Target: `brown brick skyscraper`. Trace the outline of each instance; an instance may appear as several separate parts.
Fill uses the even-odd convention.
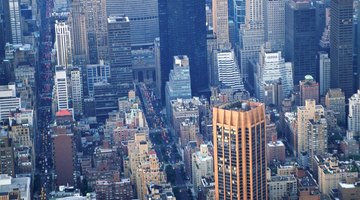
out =
[[[213,126],[214,158],[215,180],[215,191],[216,199],[221,200],[238,200],[247,199],[254,200],[258,199],[260,200],[267,199],[266,166],[265,152],[266,144],[266,132],[265,127],[266,123],[265,114],[265,107],[263,103],[248,102],[236,102],[213,108]]]

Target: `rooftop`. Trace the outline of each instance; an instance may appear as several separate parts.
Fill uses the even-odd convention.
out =
[[[262,104],[262,103],[250,101],[236,101],[218,107],[221,109],[230,110],[246,112],[251,110],[264,104]]]

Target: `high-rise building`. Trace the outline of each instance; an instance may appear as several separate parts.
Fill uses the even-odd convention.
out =
[[[208,76],[204,76],[207,72],[206,29],[205,0],[159,0],[159,16],[160,38],[161,46],[160,44],[161,66],[161,96],[164,103],[165,97],[164,93],[165,84],[169,79],[169,74],[172,67],[173,56],[180,55],[187,55],[191,66],[190,70],[192,93],[197,94],[208,88]]]
[[[327,108],[328,109],[334,111],[334,113],[338,123],[344,125],[345,125],[346,114],[345,111],[345,96],[341,89],[339,88],[335,88],[333,89],[329,89],[325,97],[325,104]]]
[[[71,36],[68,24],[64,22],[62,22],[56,21],[55,26],[55,41],[57,60],[57,65],[63,66],[67,67],[72,64],[72,53]]]
[[[353,84],[353,22],[353,0],[334,0],[330,2],[331,13],[330,32],[330,42],[331,74],[331,88],[341,88],[345,94],[345,97],[348,98],[352,95],[354,91]]]
[[[253,200],[258,199],[267,199],[267,189],[266,172],[267,166],[265,156],[266,141],[265,120],[265,104],[254,102],[235,102],[213,108],[213,130],[214,152],[215,199],[228,199],[232,200],[249,199]]]
[[[132,63],[131,49],[130,30],[130,22],[128,17],[118,15],[120,16],[110,16],[108,19],[108,37],[109,53],[111,77],[110,82],[114,87],[118,88],[119,92],[123,96],[127,95],[128,91],[131,89],[133,80]]]
[[[107,40],[108,32],[107,25],[106,0],[82,0],[83,12],[84,10],[87,36],[88,55],[89,63],[92,64],[97,64],[101,60],[107,60],[108,52],[108,38]]]
[[[300,80],[302,80],[304,76],[309,74],[316,78],[316,57],[318,42],[320,42],[316,40],[316,22],[315,17],[316,11],[310,0],[301,1],[299,0],[293,0],[286,2],[285,11],[285,57],[286,61],[293,63],[294,84],[298,84]]]
[[[222,83],[227,86],[231,87],[234,91],[237,91],[244,90],[244,85],[242,80],[240,71],[237,60],[236,58],[233,50],[222,50],[216,53],[216,61],[215,65],[217,66],[217,73],[216,71],[217,79],[217,83]]]
[[[233,0],[234,2],[234,8],[233,13],[234,11],[233,17],[234,15],[235,31],[235,41],[237,44],[240,40],[239,36],[240,28],[245,22],[245,12],[246,8],[245,4],[247,2],[244,0]]]
[[[358,90],[357,93],[353,94],[349,99],[349,106],[348,123],[348,130],[357,132],[358,134],[360,131],[360,90]]]
[[[63,109],[69,109],[69,104],[68,100],[69,98],[68,89],[68,85],[66,71],[64,67],[65,66],[56,66],[55,73],[55,84],[56,96],[57,110],[59,111]]]
[[[108,117],[110,112],[118,110],[118,99],[117,92],[118,92],[117,88],[112,86],[111,84],[104,82],[94,83],[94,94],[93,92],[95,105],[96,118],[98,122],[105,122]]]
[[[68,4],[68,0],[54,0],[54,10],[57,11],[61,9],[67,9],[69,5]]]
[[[0,88],[0,121],[6,119],[10,116],[10,111],[13,110],[19,109],[21,106],[21,99],[16,96],[16,87],[14,83],[10,83],[7,85],[1,85]]]
[[[0,162],[1,162],[0,169],[1,174],[6,174],[9,176],[15,176],[15,163],[14,150],[14,146],[11,138],[9,138],[9,134],[8,134],[7,130],[1,129],[0,132],[0,152],[2,156],[1,155]]]
[[[166,108],[168,119],[171,115],[171,108],[170,101],[176,99],[180,98],[185,99],[189,99],[192,97],[191,94],[191,84],[190,73],[189,58],[185,55],[181,55],[183,56],[174,56],[174,61],[173,68],[170,72],[169,76],[169,80],[166,84],[165,88]]]
[[[22,44],[22,22],[21,15],[20,0],[4,0],[10,2],[8,3],[9,9],[9,16],[10,18],[8,22],[10,26],[11,34],[11,43],[14,44]]]
[[[129,18],[130,22],[130,26],[131,42],[132,45],[139,44],[146,44],[153,43],[155,38],[159,37],[159,29],[158,6],[158,0],[149,0],[145,1],[141,0],[106,0],[106,7],[108,16],[113,15],[121,15],[121,14],[125,15]]]
[[[94,95],[94,84],[97,83],[103,82],[108,83],[110,79],[110,65],[103,60],[100,60],[99,64],[96,64],[86,65],[86,71],[87,77],[86,75],[87,80],[86,83],[87,89],[85,90],[87,95],[92,96]]]
[[[180,143],[181,147],[185,148],[185,146],[187,146],[190,141],[196,141],[197,139],[197,135],[199,132],[199,123],[195,120],[197,119],[190,118],[189,119],[185,119],[180,125],[180,129],[179,133],[180,139]]]
[[[312,156],[325,153],[327,149],[327,124],[326,120],[324,116],[324,108],[320,105],[316,105],[316,101],[313,99],[307,99],[304,106],[297,106],[297,138],[295,138],[297,146],[295,146],[296,152],[299,157],[303,153],[307,153],[311,158]]]
[[[241,26],[240,31],[240,45],[238,50],[240,57],[239,56],[241,70],[241,74],[245,81],[248,82],[249,73],[251,72],[250,63],[255,60],[258,60],[261,47],[265,42],[264,25],[264,17],[263,0],[247,0],[246,3],[245,24]]]
[[[320,94],[322,96],[326,94],[326,93],[330,88],[330,71],[331,73],[330,59],[328,53],[322,51],[317,53],[317,61],[319,72],[319,76]]]
[[[271,45],[272,50],[277,50],[283,52],[284,52],[285,42],[285,0],[265,0],[264,3],[264,19],[265,37],[265,41],[270,43]]]
[[[282,98],[288,97],[293,89],[293,82],[292,77],[293,79],[292,65],[290,62],[286,62],[282,55],[281,51],[273,51],[264,44],[261,49],[260,55],[257,64],[254,77],[255,82],[256,81],[255,85],[255,90],[258,98],[263,100],[265,95],[265,91],[264,87],[266,86],[268,82],[281,80],[282,92]]]
[[[222,49],[228,45],[230,41],[229,38],[229,22],[228,17],[229,19],[228,6],[228,0],[215,0],[212,4],[213,20],[213,24],[214,32],[217,38],[217,48]]]
[[[74,179],[74,172],[75,166],[74,166],[76,159],[75,155],[76,149],[74,138],[72,123],[72,114],[67,110],[61,110],[56,113],[56,124],[53,128],[51,138],[52,136],[53,150],[53,158],[54,166],[56,177],[56,186],[64,185],[68,185],[73,186],[75,182]]]
[[[82,65],[87,63],[88,59],[88,49],[87,44],[88,44],[86,28],[86,18],[83,4],[83,0],[73,0],[72,2],[71,9],[72,7],[69,17],[68,22],[69,20],[71,31],[71,36],[72,42],[71,40],[73,55],[73,60],[74,64],[80,64]]]
[[[316,10],[316,39],[317,41],[321,40],[321,38],[325,29],[326,23],[326,7],[327,7],[329,3],[325,1],[319,0],[317,0],[313,2],[313,4]]]
[[[75,68],[71,70],[71,83],[72,103],[75,115],[76,114],[81,114],[83,109],[83,103],[82,105],[83,96],[82,77],[82,73],[80,69],[79,68]]]
[[[212,155],[208,151],[208,147],[206,144],[202,144],[201,146],[200,144],[200,150],[192,154],[192,182],[196,192],[202,184],[201,180],[203,179],[201,178],[208,178],[213,176],[214,174],[213,163],[213,159]],[[194,193],[197,194],[197,192]]]
[[[319,85],[314,79],[311,75],[306,75],[304,80],[302,80],[299,82],[300,92],[300,103],[302,106],[306,104],[305,103],[307,99],[311,99],[315,100],[316,104],[320,103],[319,102]]]

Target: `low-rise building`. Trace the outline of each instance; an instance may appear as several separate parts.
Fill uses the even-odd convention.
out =
[[[297,181],[294,175],[289,175],[291,176],[271,176],[270,180],[268,182],[269,199],[272,200],[282,200],[285,198],[296,195],[297,191]]]
[[[338,189],[339,183],[346,181],[346,178],[353,177],[358,177],[358,168],[351,163],[347,162],[340,162],[337,158],[333,157],[330,157],[325,159],[323,164],[318,166],[319,187],[320,191],[325,195],[329,195],[331,190],[334,189]]]

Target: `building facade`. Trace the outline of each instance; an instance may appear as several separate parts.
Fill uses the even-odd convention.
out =
[[[353,131],[359,133],[360,131],[360,90],[358,90],[358,92],[352,95],[350,99],[349,97],[349,106],[348,123],[348,130]]]
[[[63,22],[56,21],[55,26],[55,43],[57,59],[57,65],[63,66],[67,67],[72,64],[72,54],[71,35],[69,27],[67,23]]]
[[[264,2],[264,19],[265,37],[265,41],[270,43],[271,45],[272,50],[284,52],[285,42],[285,0],[267,0],[265,1]]]
[[[318,42],[316,39],[316,22],[315,17],[316,11],[310,0],[301,1],[297,0],[292,0],[287,2],[286,1],[285,12],[285,57],[286,61],[293,63],[293,67],[294,79],[293,77],[294,84],[298,84],[299,81],[303,79],[304,76],[309,74],[316,78],[316,62],[315,58],[317,51]]]
[[[68,85],[66,71],[64,67],[62,66],[56,66],[55,73],[55,82],[56,98],[57,110],[69,109],[69,100]]]
[[[124,16],[110,16],[108,19],[108,38],[108,42],[109,50],[108,48],[110,63],[110,84],[117,88],[124,97],[127,93],[132,87],[133,80],[132,63],[131,49],[130,28],[130,22],[128,17]]]
[[[265,107],[263,104],[254,102],[236,102],[213,108],[213,127],[214,155],[215,199],[267,199],[268,195],[267,190],[265,152],[266,144],[265,140],[266,136],[265,127]]]
[[[165,97],[164,93],[165,89],[165,84],[169,79],[169,74],[172,67],[173,56],[180,55],[187,55],[191,66],[190,70],[192,93],[195,94],[200,93],[208,88],[208,77],[203,74],[207,74],[206,27],[205,0],[200,0],[196,1],[190,0],[174,0],[170,1],[166,0],[159,0],[158,4],[159,6],[160,47],[161,85],[161,96],[164,103]]]
[[[146,1],[140,0],[106,0],[106,7],[108,16],[113,15],[120,15],[124,14],[129,18],[131,26],[130,25],[131,43],[133,45],[154,43],[153,42],[155,38],[159,37],[159,28],[158,5],[158,0],[150,0]]]
[[[329,89],[325,97],[325,104],[327,108],[333,111],[339,124],[345,124],[346,120],[345,106],[345,96],[341,89],[339,88],[335,88],[333,89]]]
[[[330,30],[330,47],[331,69],[331,88],[341,88],[345,94],[345,97],[348,98],[354,93],[353,82],[353,34],[353,0],[335,0],[330,2],[331,15]]]

